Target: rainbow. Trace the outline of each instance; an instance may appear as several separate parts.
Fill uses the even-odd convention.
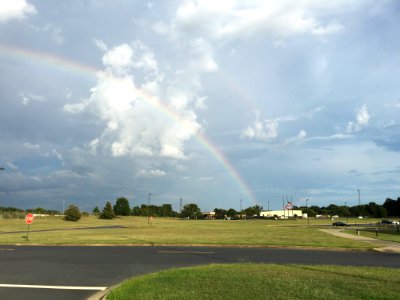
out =
[[[70,72],[91,78],[97,78],[97,74],[102,71],[94,67],[83,64],[58,56],[52,54],[29,49],[25,49],[7,45],[0,43],[0,55],[3,56],[18,60],[22,59],[37,64],[45,65],[66,72]],[[196,140],[210,153],[213,158],[221,164],[241,190],[243,194],[239,197],[252,201],[254,204],[258,204],[255,196],[247,184],[233,164],[229,160],[215,145],[209,138],[205,136],[202,132],[198,131],[195,136]],[[183,118],[167,106],[163,104],[156,98],[141,92],[141,98],[164,114],[171,118],[175,122],[181,123]]]

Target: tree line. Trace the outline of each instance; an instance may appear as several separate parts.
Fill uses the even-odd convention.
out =
[[[196,203],[186,204],[180,212],[174,211],[171,204],[153,205],[147,205],[143,204],[131,208],[128,200],[124,197],[119,197],[113,206],[111,202],[107,202],[101,211],[96,205],[92,213],[103,219],[111,219],[117,216],[142,216],[165,217],[176,217],[196,219],[203,218],[203,213]],[[377,218],[394,217],[400,217],[400,196],[396,199],[387,198],[382,205],[376,204],[374,201],[364,205],[359,205],[350,207],[345,205],[340,206],[332,204],[326,207],[312,206],[308,207],[302,206],[293,206],[293,210],[300,209],[310,217],[314,217],[317,215],[337,215],[343,217],[356,217],[360,216]],[[260,216],[261,211],[263,211],[263,206],[255,205],[239,211],[232,208],[227,209],[221,208],[214,208],[215,219],[235,218],[239,216],[251,217]],[[54,215],[61,213],[56,210],[48,210],[40,207],[33,209],[24,210],[13,207],[0,207],[0,212],[6,217],[3,213],[11,213],[10,217],[22,217],[25,212]],[[81,213],[78,207],[74,205],[71,205],[64,211],[65,219],[69,221],[76,221],[80,219],[82,214],[86,215],[87,213]]]
[[[317,215],[338,215],[344,217],[357,217],[359,216],[376,218],[395,217],[400,217],[400,197],[395,200],[388,197],[382,205],[376,204],[375,202],[371,202],[367,204],[354,206],[351,207],[347,206],[340,206],[332,204],[326,207],[320,207],[316,206],[306,207],[303,206],[299,207],[294,207],[294,209],[301,209],[303,213],[307,213],[309,217],[314,217]]]

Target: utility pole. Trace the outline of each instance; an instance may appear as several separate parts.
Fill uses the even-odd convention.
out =
[[[6,169],[4,167],[0,167],[0,171],[4,171]],[[2,211],[0,211],[0,215],[2,215]]]
[[[148,204],[147,208],[148,218],[148,224],[150,224],[150,198],[152,194],[153,193],[149,193],[148,196]]]
[[[270,203],[269,199],[268,201],[268,205],[267,210],[270,211],[269,205]]]
[[[285,198],[286,197],[282,196],[283,200],[282,198],[283,202],[283,207],[282,207],[284,214],[284,220],[285,218]]]

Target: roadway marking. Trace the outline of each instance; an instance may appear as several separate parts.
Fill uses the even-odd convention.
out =
[[[0,248],[0,251],[13,251],[16,249],[6,248]]]
[[[103,291],[107,289],[107,287],[95,287],[75,286],[59,286],[39,285],[31,285],[11,284],[0,284],[0,288],[4,287],[9,288],[24,288],[43,289],[55,289],[74,290],[90,290]]]
[[[158,253],[167,254],[213,254],[216,252],[209,252],[203,251],[205,252],[197,251],[187,251],[171,250],[159,250]]]

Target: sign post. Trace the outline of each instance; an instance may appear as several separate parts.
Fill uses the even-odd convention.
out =
[[[29,240],[29,238],[30,224],[32,224],[33,223],[34,217],[32,213],[28,213],[25,218],[25,221],[28,226],[27,237],[26,239]]]

